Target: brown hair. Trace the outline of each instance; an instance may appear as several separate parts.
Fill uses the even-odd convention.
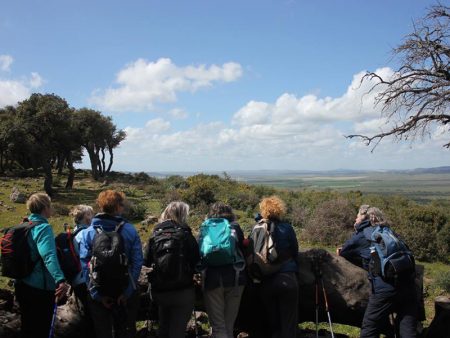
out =
[[[277,196],[273,196],[267,197],[263,199],[262,200],[259,205],[260,210],[263,218],[274,220],[281,220],[281,219],[286,213],[286,206],[284,202]]]
[[[100,193],[96,201],[97,204],[101,211],[108,214],[113,214],[117,211],[118,207],[124,204],[125,200],[125,195],[123,192],[119,192],[114,190],[107,190]]]
[[[49,196],[47,194],[43,193],[35,193],[30,196],[26,203],[28,210],[32,213],[37,214],[41,214],[43,210],[47,207],[51,207],[51,200]]]
[[[210,209],[208,213],[207,218],[225,218],[231,222],[235,220],[235,216],[231,207],[231,206],[219,201],[211,205]]]

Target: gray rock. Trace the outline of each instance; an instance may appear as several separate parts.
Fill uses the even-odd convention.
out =
[[[26,202],[27,198],[27,197],[24,193],[20,192],[18,188],[14,186],[10,195],[10,200],[14,203],[18,203],[23,204]]]

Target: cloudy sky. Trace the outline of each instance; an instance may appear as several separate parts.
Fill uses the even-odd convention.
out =
[[[396,65],[390,52],[412,28],[414,20],[423,16],[432,1],[388,0],[366,1],[355,0],[337,1],[264,0],[190,1],[150,0],[132,1],[28,1],[3,1],[0,12],[0,107],[16,104],[34,92],[53,93],[65,98],[73,108],[90,107],[111,116],[118,127],[127,131],[127,138],[116,151],[114,170],[145,171],[193,171],[255,169],[327,170],[340,168],[359,169],[397,169],[449,165],[448,152],[440,146],[447,141],[445,130],[433,130],[428,138],[413,143],[385,140],[373,152],[361,142],[344,138],[349,133],[372,133],[388,128],[373,100],[376,93],[367,94],[370,83],[360,84],[361,76],[369,69],[389,77]]]

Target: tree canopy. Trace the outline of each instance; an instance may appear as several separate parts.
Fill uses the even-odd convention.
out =
[[[52,171],[56,169],[60,175],[66,167],[69,172],[66,188],[71,188],[73,184],[74,170],[74,163],[81,161],[83,150],[87,151],[91,164],[93,178],[97,179],[103,177],[109,173],[113,164],[113,151],[126,137],[124,130],[118,130],[112,121],[111,117],[104,116],[100,112],[86,108],[76,109],[70,107],[66,100],[54,94],[35,94],[14,106],[8,106],[0,110],[0,172],[26,170],[31,169],[36,175],[41,169],[45,175],[44,189],[50,196],[52,192]],[[106,161],[109,156],[109,161],[107,166]]]

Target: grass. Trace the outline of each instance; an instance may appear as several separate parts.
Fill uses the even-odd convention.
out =
[[[419,196],[423,199],[433,199],[439,196],[450,199],[450,175],[399,175],[395,178],[392,174],[384,182],[381,177],[376,178],[348,177],[312,177],[305,180],[297,178],[264,180],[264,184],[280,182],[290,187],[300,184],[308,189],[317,188],[329,189],[332,181],[334,189],[344,190],[359,184],[361,192],[365,189],[375,189],[370,192],[384,191],[388,193],[401,191],[408,196]],[[73,206],[80,204],[95,205],[95,200],[99,192],[107,188],[112,188],[124,191],[132,203],[137,203],[145,208],[146,214],[159,215],[163,207],[160,200],[151,197],[142,189],[131,184],[115,183],[104,186],[99,182],[92,181],[84,175],[78,175],[73,190],[66,190],[58,187],[53,202],[60,205],[60,211],[68,210]],[[27,216],[26,204],[17,204],[10,202],[9,195],[13,187],[17,187],[21,191],[28,195],[42,190],[43,183],[42,179],[34,178],[12,179],[0,177],[0,229],[19,223],[23,217]],[[440,284],[436,281],[443,279],[439,276],[450,275],[450,266],[442,263],[417,262],[425,266],[424,287],[425,298],[426,320],[423,326],[428,326],[434,316],[434,298],[441,295],[449,295],[449,291],[445,290],[446,280]],[[49,220],[55,233],[61,232],[63,223],[72,223],[71,217],[66,214],[56,214]],[[249,233],[253,220],[252,216],[247,212],[237,210],[237,215],[245,233]],[[344,325],[334,324],[334,332],[345,334],[351,337],[359,337],[359,328]],[[141,237],[143,244],[147,241],[152,229],[140,224],[141,218],[132,221]],[[0,277],[0,288],[11,288],[8,279]],[[191,223],[196,224],[202,221],[202,215],[192,215]],[[302,323],[301,328],[315,330],[315,323]],[[307,243],[300,242],[300,246],[305,249],[311,246]],[[328,329],[327,323],[322,323],[320,328]],[[333,254],[336,248],[327,248]]]

